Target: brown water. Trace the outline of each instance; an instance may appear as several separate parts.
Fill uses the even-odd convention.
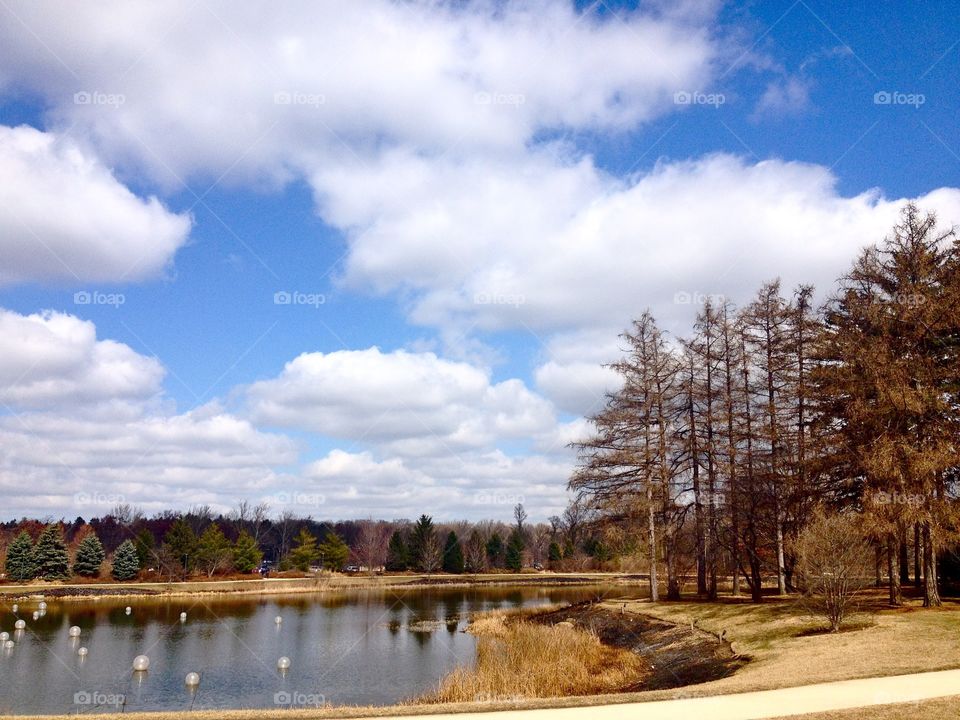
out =
[[[75,602],[48,601],[47,614],[33,621],[37,603],[21,603],[16,617],[8,600],[0,608],[0,631],[8,631],[16,644],[12,650],[0,650],[0,714],[24,714],[234,708],[310,707],[323,704],[392,704],[430,690],[456,665],[473,663],[476,639],[462,631],[471,613],[498,608],[517,608],[603,597],[637,596],[639,589],[616,586],[513,587],[356,592],[323,597],[202,599],[182,598],[160,601],[148,598]],[[132,672],[133,659],[143,653],[151,659],[147,673]],[[184,683],[190,671],[201,674],[200,686],[192,693]],[[279,673],[276,661],[283,655],[290,659],[289,671]],[[67,630],[76,624],[82,631],[79,641],[70,638]],[[15,632],[16,618],[26,619],[26,630]],[[86,646],[89,655],[82,659],[76,649]],[[178,619],[182,611],[188,612],[185,623]]]

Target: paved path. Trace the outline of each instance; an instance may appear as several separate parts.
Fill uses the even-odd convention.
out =
[[[627,703],[585,707],[415,716],[406,716],[437,720],[756,720],[886,704],[923,700],[960,694],[960,669],[917,674],[843,681],[748,693],[637,703]]]

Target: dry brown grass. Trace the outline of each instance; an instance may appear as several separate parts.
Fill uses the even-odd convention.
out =
[[[469,631],[478,636],[476,665],[472,668],[460,667],[445,678],[436,692],[417,699],[417,703],[471,702],[571,696],[615,692],[636,682],[647,671],[643,661],[633,653],[603,645],[596,636],[566,623],[548,626],[525,622],[501,613],[490,613],[475,619]]]

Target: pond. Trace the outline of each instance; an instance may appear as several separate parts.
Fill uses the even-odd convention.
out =
[[[384,590],[309,596],[149,599],[49,602],[45,614],[33,620],[38,602],[20,602],[16,616],[8,599],[0,608],[0,631],[7,631],[16,646],[0,650],[0,714],[79,713],[232,708],[263,708],[393,704],[429,691],[455,666],[474,662],[475,638],[463,631],[470,613],[606,597],[637,596],[639,589],[625,586],[503,587]],[[133,659],[139,655],[150,657],[147,672],[132,672]],[[193,691],[184,683],[187,673],[200,673],[200,685]],[[289,657],[290,668],[282,673],[277,666],[279,657]],[[80,638],[69,637],[72,625],[80,628]],[[16,619],[25,619],[26,629],[15,630]]]

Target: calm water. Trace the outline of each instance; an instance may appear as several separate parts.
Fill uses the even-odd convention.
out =
[[[616,597],[637,594],[637,589],[618,587],[523,588],[445,589],[364,592],[332,597],[300,597],[216,600],[204,599],[98,601],[61,603],[50,599],[45,616],[32,621],[35,602],[20,603],[18,616],[26,620],[27,629],[16,633],[10,603],[0,604],[0,631],[8,631],[17,644],[12,650],[0,650],[0,713],[15,714],[228,708],[308,707],[318,704],[390,704],[434,688],[438,680],[457,665],[473,663],[476,639],[462,631],[471,612],[581,600],[597,596]],[[141,653],[150,657],[147,673],[132,673],[132,660]],[[188,672],[201,673],[201,685],[191,694],[183,681]],[[286,674],[277,671],[277,659],[287,655],[292,663]],[[68,630],[73,624],[83,629],[79,642],[69,639]],[[76,651],[79,646],[88,648],[89,655],[82,660]],[[186,623],[178,620],[182,610],[188,612]],[[433,629],[416,633],[410,626]]]

